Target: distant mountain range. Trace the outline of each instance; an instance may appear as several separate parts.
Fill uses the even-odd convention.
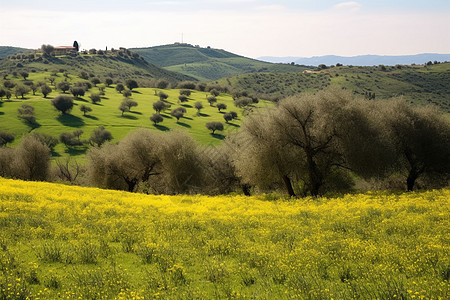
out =
[[[294,62],[295,64],[302,65],[317,66],[321,64],[324,64],[328,66],[340,63],[344,65],[365,66],[390,65],[391,66],[399,64],[401,65],[424,64],[430,61],[435,62],[433,61],[443,62],[450,61],[450,54],[442,54],[427,53],[423,54],[411,55],[391,56],[371,55],[364,55],[349,57],[331,55],[323,56],[317,56],[308,58],[302,57],[275,57],[267,56],[259,57],[258,59],[263,61],[275,63],[290,63]]]

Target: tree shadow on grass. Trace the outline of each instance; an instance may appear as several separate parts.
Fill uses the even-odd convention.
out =
[[[194,119],[189,117],[184,116],[183,118],[185,119],[192,120]]]
[[[78,128],[83,126],[84,125],[84,121],[80,118],[71,114],[62,114],[57,117],[57,119],[58,121],[65,126],[72,127],[76,127]]]
[[[177,124],[186,128],[191,128],[191,125],[181,122],[177,122]]]
[[[86,147],[82,147],[84,148],[67,148],[65,151],[65,153],[70,154],[68,155],[73,156],[84,155],[85,154],[88,148]]]
[[[0,115],[4,115],[5,113],[4,112],[0,112]]]
[[[240,125],[231,123],[227,123],[227,125],[233,126],[236,127],[240,127]]]
[[[80,97],[76,97],[75,99],[74,97],[74,100],[88,103],[89,101]]]
[[[36,121],[32,122],[30,122],[26,121],[25,123],[29,126],[31,127],[31,131],[40,127],[41,127],[41,124]]]
[[[141,94],[143,94],[139,91],[132,91],[132,93]]]
[[[51,157],[61,157],[61,154],[57,152],[53,151],[51,151]]]
[[[209,117],[210,115],[202,113],[199,113],[199,116],[204,117]]]
[[[174,117],[170,116],[164,114],[160,114],[161,116],[168,119],[172,119]]]
[[[153,126],[155,127],[155,128],[161,131],[168,131],[171,130],[167,127],[163,125],[159,125],[157,124]]]
[[[192,106],[188,104],[182,104],[181,106],[188,108],[192,108]]]
[[[225,140],[225,136],[221,134],[216,133],[212,134],[214,133],[211,133],[211,136],[217,139],[223,140],[224,138]]]
[[[133,111],[129,111],[129,113],[138,114],[138,115],[142,115],[142,113],[141,112]]]
[[[83,117],[94,120],[98,120],[98,118],[94,116],[90,115],[86,115]]]
[[[132,120],[137,120],[138,118],[136,116],[124,114],[123,116],[118,116],[118,118],[124,118]]]

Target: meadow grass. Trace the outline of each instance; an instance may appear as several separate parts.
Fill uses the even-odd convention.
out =
[[[384,192],[373,192],[330,198],[278,199],[264,195],[245,197],[240,195],[212,197],[198,195],[156,196],[44,183],[0,179],[0,299],[113,299],[380,299],[448,299],[450,270],[449,243],[449,190],[440,190],[392,194]]]

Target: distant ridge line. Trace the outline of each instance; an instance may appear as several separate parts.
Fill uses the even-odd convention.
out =
[[[450,61],[450,54],[426,53],[421,54],[411,55],[398,55],[394,56],[386,55],[361,55],[348,57],[344,56],[328,55],[324,56],[304,57],[281,57],[265,56],[257,58],[257,59],[268,62],[277,63],[290,63],[294,62],[296,64],[317,66],[321,64],[330,65],[335,65],[339,63],[346,65],[363,66],[386,65],[392,66],[399,64],[403,65],[424,64],[430,61],[435,62],[433,61],[443,62]]]

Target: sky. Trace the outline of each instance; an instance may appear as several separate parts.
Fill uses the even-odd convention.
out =
[[[74,1],[58,0],[0,0],[0,46],[14,46],[35,49],[46,43],[55,46],[71,45],[76,39],[83,49],[89,49],[148,47],[180,42],[226,50],[241,55],[253,58],[264,56],[291,57],[307,57],[328,55],[352,56],[369,54],[382,55],[407,55],[423,53],[439,53],[450,54],[450,0],[359,0],[355,1],[329,0],[186,0],[78,0]]]

